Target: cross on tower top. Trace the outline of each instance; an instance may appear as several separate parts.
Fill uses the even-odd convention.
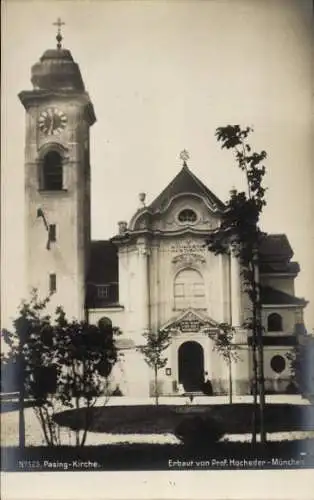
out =
[[[62,44],[61,43],[63,39],[63,37],[61,33],[61,27],[66,23],[62,21],[60,17],[58,17],[57,21],[53,23],[53,25],[58,27],[58,31],[56,36],[57,44],[57,48],[60,49],[62,48]]]
[[[190,157],[190,156],[187,150],[185,149],[183,150],[182,150],[180,154],[180,158],[183,162],[183,166],[187,166],[187,161]]]

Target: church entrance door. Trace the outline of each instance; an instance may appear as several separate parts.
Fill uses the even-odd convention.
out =
[[[187,341],[180,346],[178,352],[178,361],[179,383],[182,384],[186,392],[195,392],[201,390],[201,385],[204,379],[204,354],[202,346],[197,341]]]

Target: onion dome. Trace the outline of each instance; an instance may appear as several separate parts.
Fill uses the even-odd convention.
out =
[[[73,58],[69,50],[62,48],[52,49],[46,50],[40,59],[40,61],[33,66],[32,71],[31,81],[35,89],[56,90],[67,90],[84,91],[84,85],[78,64],[74,62]]]
[[[61,43],[63,38],[61,31],[61,26],[65,24],[59,19],[53,24],[57,26],[58,30],[56,38],[57,42],[57,48],[46,50],[40,59],[41,60],[32,67],[32,72],[31,81],[35,89],[48,90],[64,90],[85,91],[84,86],[79,67],[74,61],[70,51],[63,48]]]

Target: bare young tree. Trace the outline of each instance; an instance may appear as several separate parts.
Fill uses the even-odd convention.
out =
[[[217,140],[222,144],[222,148],[233,150],[236,162],[239,168],[244,172],[247,185],[247,192],[232,191],[230,198],[227,202],[220,226],[209,234],[207,242],[208,249],[216,254],[222,253],[227,254],[233,252],[239,259],[246,292],[251,302],[252,316],[251,320],[252,338],[253,373],[253,425],[252,440],[256,442],[256,419],[257,395],[259,391],[261,443],[266,442],[266,435],[264,425],[264,409],[265,405],[263,347],[259,274],[259,251],[260,243],[265,234],[260,231],[259,224],[260,216],[265,205],[265,193],[266,189],[262,184],[266,170],[263,162],[267,156],[265,151],[253,152],[247,141],[249,134],[254,130],[250,127],[242,128],[238,125],[229,125],[217,128],[216,133]]]
[[[218,332],[215,335],[213,339],[214,343],[212,348],[215,350],[222,356],[226,363],[228,368],[229,404],[232,404],[233,400],[233,391],[232,368],[232,363],[239,361],[238,348],[234,341],[235,329],[230,325],[226,323],[220,323]]]
[[[169,347],[171,340],[171,333],[166,330],[158,330],[157,332],[153,331],[149,331],[144,333],[143,335],[145,339],[146,343],[144,346],[139,347],[139,351],[143,354],[145,361],[149,367],[153,369],[154,373],[154,384],[155,400],[157,407],[159,403],[159,398],[158,375],[159,370],[166,366],[167,362],[167,359],[164,355],[164,351]]]

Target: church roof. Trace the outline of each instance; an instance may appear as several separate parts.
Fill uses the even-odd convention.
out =
[[[196,175],[195,176],[185,164],[180,171],[155,200],[147,207],[153,212],[162,211],[167,206],[171,199],[177,195],[185,193],[200,195],[208,201],[212,205],[216,205],[218,209],[224,210],[225,206],[222,201],[218,199],[216,195],[209,190]]]
[[[269,234],[261,241],[260,250],[261,260],[265,262],[284,261],[289,261],[293,255],[293,251],[288,240],[287,236],[284,234]]]
[[[111,241],[103,240],[91,241],[90,263],[88,275],[88,282],[97,284],[114,283],[118,283],[118,262],[117,247]]]
[[[299,298],[269,286],[261,286],[261,301],[263,305],[298,305],[305,306],[307,302],[303,298]]]
[[[276,273],[281,274],[279,273],[298,274],[300,270],[300,268],[299,263],[294,261],[292,262],[281,261],[271,262],[266,262],[262,260],[260,263],[260,272],[263,273],[270,273],[268,274]]]
[[[70,51],[63,48],[59,48],[55,49],[50,49],[46,50],[38,62],[32,66],[32,73],[31,80],[35,89],[50,90],[67,90],[84,91],[84,85],[78,64],[74,61]]]

